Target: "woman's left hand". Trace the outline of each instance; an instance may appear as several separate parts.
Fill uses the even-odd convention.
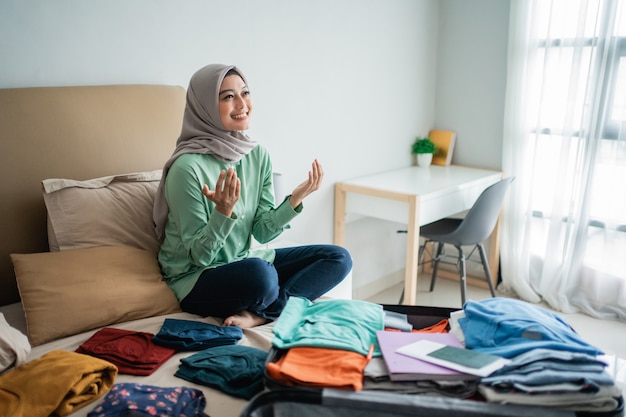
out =
[[[308,174],[308,179],[303,182],[294,189],[289,200],[292,208],[296,208],[308,195],[320,188],[324,174],[322,167],[319,161],[316,158],[312,164],[312,168]]]

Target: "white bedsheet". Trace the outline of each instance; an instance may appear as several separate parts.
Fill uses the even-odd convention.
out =
[[[115,382],[133,382],[164,387],[186,386],[202,390],[206,396],[207,404],[204,412],[211,417],[238,417],[248,401],[230,396],[209,387],[194,384],[174,376],[181,358],[194,354],[196,352],[184,352],[175,355],[158,369],[151,376],[137,376],[118,374]],[[155,334],[159,331],[165,318],[171,318],[203,321],[212,324],[220,324],[213,318],[204,318],[188,313],[176,313],[167,315],[137,320],[108,326],[123,329],[149,332]],[[81,344],[94,334],[98,329],[33,347],[27,360],[35,359],[52,350],[64,350],[73,351]],[[244,336],[238,344],[269,350],[273,336],[272,330],[273,322],[265,325],[244,330]],[[0,307],[0,312],[4,313],[6,320],[14,327],[26,333],[26,325],[21,305],[18,303],[7,306]],[[84,417],[102,400],[100,399],[70,415],[72,417]]]

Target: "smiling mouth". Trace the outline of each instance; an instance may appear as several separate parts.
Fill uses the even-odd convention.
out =
[[[246,112],[244,113],[237,114],[232,116],[233,119],[243,119],[247,117],[248,113]]]

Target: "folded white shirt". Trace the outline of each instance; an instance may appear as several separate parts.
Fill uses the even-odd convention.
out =
[[[25,362],[32,349],[27,337],[23,333],[9,325],[4,316],[4,314],[0,313],[0,373],[14,366],[19,366]]]

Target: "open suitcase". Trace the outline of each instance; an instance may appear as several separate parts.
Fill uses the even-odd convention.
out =
[[[254,397],[243,411],[240,417],[416,417],[507,417],[511,416],[528,417],[575,417],[575,413],[571,411],[512,405],[491,404],[459,399],[413,395],[407,395],[388,392],[368,392],[364,391],[352,392],[331,389],[315,390],[285,389],[277,391],[266,391]]]
[[[539,417],[561,416],[584,417],[615,417],[624,416],[624,404],[623,397],[619,397],[619,407],[609,412],[578,412],[556,408],[510,404],[505,405],[473,400],[425,395],[414,395],[374,390],[350,391],[327,388],[322,389],[316,388],[286,386],[272,379],[266,372],[265,379],[266,391],[256,396],[248,405],[239,417],[336,417],[431,416],[435,417],[466,416],[526,416]],[[396,305],[384,304],[383,310],[405,314],[409,323],[416,329],[429,327],[438,323],[443,319],[447,319],[457,308]],[[276,362],[286,351],[272,347],[267,358],[267,363]]]

